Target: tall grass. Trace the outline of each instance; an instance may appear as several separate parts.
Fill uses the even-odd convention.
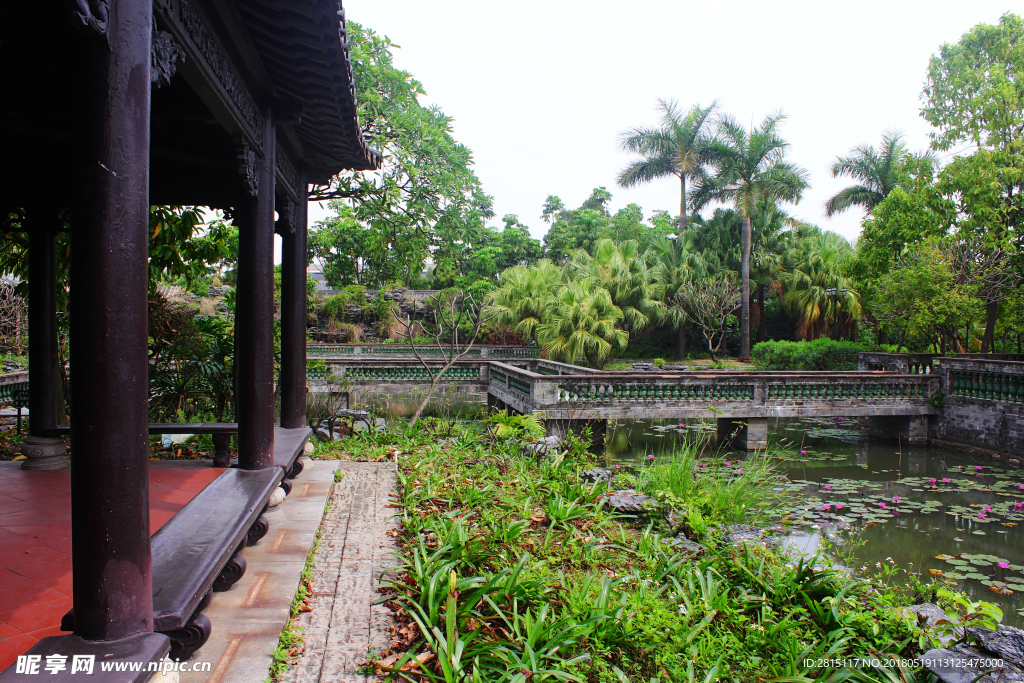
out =
[[[635,487],[638,492],[663,499],[669,504],[687,514],[692,524],[702,517],[728,523],[746,522],[753,523],[763,522],[772,516],[771,509],[779,497],[776,488],[784,478],[775,472],[768,456],[763,453],[756,454],[741,462],[721,453],[705,456],[700,442],[686,442],[669,451],[645,459],[635,476]]]

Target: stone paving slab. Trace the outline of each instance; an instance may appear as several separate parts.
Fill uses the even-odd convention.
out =
[[[272,655],[290,615],[290,609],[307,555],[313,543],[334,479],[335,461],[307,461],[303,472],[294,480],[291,494],[278,506],[264,513],[271,525],[268,534],[252,547],[246,548],[241,552],[247,563],[247,572],[229,591],[213,593],[213,600],[204,613],[210,620],[213,628],[210,640],[195,654],[191,662],[211,662],[211,672],[179,672],[180,683],[259,683],[268,679]]]
[[[393,622],[389,609],[371,604],[380,596],[377,590],[381,574],[393,564],[394,539],[388,532],[397,528],[388,496],[396,490],[396,467],[394,462],[377,463],[340,463],[337,468],[344,473],[344,478],[334,486],[330,508],[321,525],[321,537],[313,569],[311,611],[301,615],[298,626],[303,629],[305,647],[302,656],[283,676],[284,683],[364,683],[377,679],[359,674],[358,665],[364,661],[369,646],[385,649],[390,642],[389,627]]]

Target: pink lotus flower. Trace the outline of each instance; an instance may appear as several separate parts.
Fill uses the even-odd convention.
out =
[[[1022,490],[1024,490],[1024,484],[1022,484],[1018,486]]]
[[[894,496],[893,499],[894,502],[898,502],[900,501],[900,497],[898,496]]]
[[[731,461],[728,461],[724,463],[726,467],[730,467],[732,466],[732,462]]]
[[[806,455],[807,453],[807,451],[805,450],[801,450],[800,453],[802,455]]]
[[[615,467],[613,468],[617,469],[621,468],[621,465],[617,464],[613,466]]]
[[[942,481],[944,483],[949,483],[950,481],[950,479],[948,478],[943,478]],[[1021,487],[1024,488],[1024,486]]]
[[[979,512],[977,516],[978,516],[979,519],[985,519],[986,517],[986,516],[985,512]]]
[[[992,509],[992,507],[987,505],[982,507],[985,512],[991,511]]]
[[[934,485],[937,483],[937,479],[936,478],[932,478],[928,481],[930,481],[930,484]]]
[[[983,470],[983,466],[982,466],[978,465],[980,466],[975,466],[975,468],[977,471],[981,471]]]
[[[1007,561],[1000,561],[997,563],[1000,568],[1005,569],[1009,568],[1010,563]]]
[[[835,505],[836,509],[841,509],[845,506],[841,503],[836,503]]]
[[[1018,501],[1014,503],[1015,507],[1018,509],[1024,508],[1024,503]]]
[[[827,484],[822,487],[826,490],[831,490],[832,486]]]
[[[649,459],[654,459],[655,456],[652,454],[648,454],[647,457]]]
[[[822,506],[823,511],[824,510],[830,510],[832,506],[828,504],[826,504]]]
[[[738,469],[737,472],[738,474],[742,475],[744,472],[744,470],[742,469]]]
[[[880,507],[885,508],[887,504],[884,502],[880,502],[879,505]]]

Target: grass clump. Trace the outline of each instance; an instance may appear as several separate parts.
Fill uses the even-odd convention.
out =
[[[832,569],[823,557],[794,558],[765,545],[725,543],[726,524],[772,522],[778,476],[761,458],[735,463],[720,455],[706,456],[695,444],[658,456],[612,483],[585,483],[579,475],[596,464],[582,440],[575,439],[568,451],[556,456],[522,457],[521,440],[487,431],[486,425],[461,423],[447,436],[417,430],[356,435],[346,442],[352,457],[373,460],[399,451],[397,513],[402,527],[395,567],[387,576],[384,601],[397,613],[396,639],[375,666],[379,676],[395,681],[577,681],[617,683],[632,681],[925,681],[920,672],[889,667],[842,669],[825,661],[873,656],[880,661],[917,656],[934,642],[904,607],[935,595],[935,589],[908,575],[908,587],[899,589]],[[630,485],[660,501],[640,516],[619,516],[604,504],[611,490]],[[509,429],[526,428],[502,421]]]

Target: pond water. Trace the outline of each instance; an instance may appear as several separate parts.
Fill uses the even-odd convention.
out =
[[[911,447],[870,439],[854,418],[782,419],[769,426],[769,454],[776,459],[777,469],[789,479],[783,490],[788,502],[780,513],[796,532],[792,540],[805,552],[813,553],[828,538],[827,551],[852,570],[877,575],[893,574],[886,580],[906,583],[906,575],[900,570],[950,579],[974,599],[998,604],[1004,612],[1004,624],[1024,626],[1024,535],[1024,471],[1006,470],[949,449]],[[689,420],[683,425],[661,420],[609,422],[604,452],[609,464],[636,465],[647,455],[668,451],[683,439],[704,433],[714,440],[715,422]]]

